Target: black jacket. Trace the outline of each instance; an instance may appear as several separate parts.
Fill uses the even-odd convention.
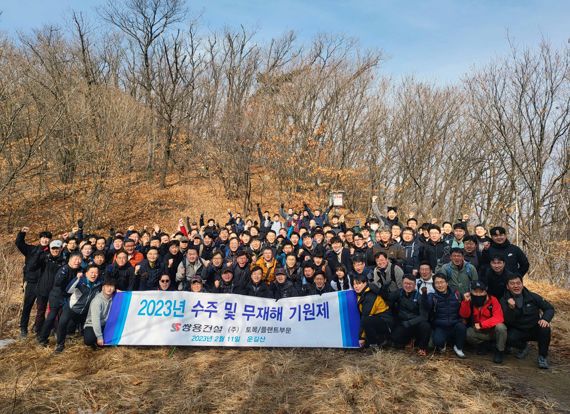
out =
[[[28,283],[38,283],[42,272],[40,256],[48,254],[49,248],[48,246],[44,247],[37,245],[31,245],[26,243],[25,240],[26,233],[22,232],[18,232],[15,243],[19,251],[24,255],[25,259],[23,270],[23,280]]]
[[[55,308],[61,305],[67,301],[70,295],[66,290],[66,289],[70,282],[76,278],[77,274],[82,269],[73,269],[69,267],[69,265],[65,264],[56,272],[54,280],[54,285],[50,292],[49,297],[49,301],[50,307]]]
[[[388,301],[391,308],[395,316],[400,324],[405,327],[410,327],[424,321],[428,321],[429,314],[421,302],[421,294],[416,290],[408,294],[402,289],[397,289],[399,290],[390,293]]]
[[[294,284],[291,280],[287,280],[281,284],[276,281],[272,282],[271,286],[272,294],[273,292],[273,297],[277,300],[285,298],[300,296],[300,295]]]
[[[450,250],[450,246],[443,241],[440,241],[435,244],[431,241],[429,241],[423,245],[422,254],[422,261],[428,261],[433,271],[437,268],[449,261]]]
[[[263,280],[259,284],[255,285],[250,281],[242,290],[241,292],[234,292],[236,293],[240,293],[244,295],[251,296],[267,298],[273,298],[272,292],[270,290],[268,286]]]
[[[328,282],[327,282],[322,289],[319,289],[315,284],[311,285],[309,289],[308,290],[307,295],[321,295],[324,293],[335,292],[335,290],[330,286]]]
[[[497,274],[490,266],[481,274],[480,278],[488,287],[487,291],[489,295],[494,296],[499,300],[505,295],[506,291],[507,280],[513,273],[509,271],[505,268],[501,274]]]
[[[543,319],[550,323],[555,313],[554,307],[547,301],[539,295],[523,287],[522,298],[523,296],[522,307],[515,306],[515,309],[511,309],[508,304],[508,298],[515,298],[508,290],[500,301],[504,316],[504,321],[508,328],[514,328],[525,331],[535,328],[538,324],[539,319]]]
[[[483,251],[482,260],[482,265],[488,266],[491,258],[496,255],[500,255],[505,259],[506,269],[518,275],[523,276],[529,271],[529,262],[524,252],[517,246],[507,240],[502,244],[491,242],[489,249]]]
[[[116,287],[117,290],[126,291],[131,291],[137,289],[138,285],[133,266],[127,261],[126,266],[120,267],[115,264],[109,266],[107,270],[107,276],[115,280],[117,284]]]
[[[42,269],[41,276],[37,285],[36,294],[39,296],[47,298],[54,285],[55,280],[55,276],[60,267],[62,267],[64,263],[63,259],[61,255],[57,256],[52,256],[50,253],[45,255],[41,255],[37,258],[41,261],[40,265]]]

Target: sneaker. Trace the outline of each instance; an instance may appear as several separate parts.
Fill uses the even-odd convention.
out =
[[[519,351],[515,356],[518,359],[524,359],[528,355],[530,350],[528,344],[529,343],[526,343],[524,348]]]
[[[25,328],[21,328],[20,331],[20,338],[26,338],[28,335],[28,330]]]
[[[504,352],[502,351],[496,350],[494,354],[493,361],[493,362],[497,364],[501,364],[503,361],[503,356]]]
[[[54,352],[57,354],[62,353],[64,350],[64,345],[62,344],[57,344],[57,345]]]
[[[462,359],[466,357],[465,356],[464,352],[455,345],[454,344],[453,349],[454,353],[460,358]]]
[[[548,362],[546,357],[542,356],[539,355],[538,358],[537,363],[538,361],[538,367],[541,369],[548,369],[549,367]]]

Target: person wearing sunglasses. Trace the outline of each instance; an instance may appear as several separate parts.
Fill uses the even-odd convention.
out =
[[[162,291],[172,291],[171,284],[171,280],[169,275],[167,274],[162,274],[158,282],[158,286],[157,290]]]

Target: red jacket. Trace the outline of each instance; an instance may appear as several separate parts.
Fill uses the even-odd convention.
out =
[[[504,318],[501,306],[498,300],[494,296],[488,295],[488,298],[482,307],[478,308],[472,307],[472,302],[464,300],[461,303],[459,313],[461,317],[467,319],[473,316],[473,323],[479,323],[482,329],[489,329],[494,327],[499,324],[504,322]]]

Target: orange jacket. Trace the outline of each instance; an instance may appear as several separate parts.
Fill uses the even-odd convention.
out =
[[[275,270],[277,265],[277,261],[274,257],[269,264],[265,261],[263,257],[262,257],[252,264],[251,268],[258,266],[263,270],[262,280],[269,284],[274,281],[275,277]]]

